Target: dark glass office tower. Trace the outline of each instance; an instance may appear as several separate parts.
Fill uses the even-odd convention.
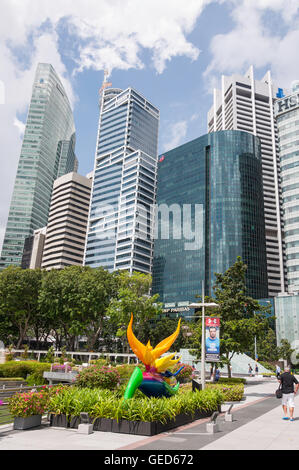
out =
[[[262,176],[260,145],[259,138],[244,131],[221,131],[205,135],[168,152],[159,158],[157,197],[159,229],[156,236],[154,251],[153,280],[153,293],[160,293],[160,299],[166,307],[179,307],[195,301],[195,295],[201,293],[201,284],[204,279],[206,295],[213,295],[214,272],[222,273],[233,264],[239,255],[248,266],[247,277],[248,293],[255,298],[264,298],[268,297]],[[200,238],[193,246],[186,237],[190,231],[186,230],[188,219],[184,213],[184,206],[189,204],[190,208],[191,231],[201,233]],[[169,218],[169,238],[163,238],[161,220]],[[181,215],[180,224],[178,217],[179,207]],[[181,237],[178,231],[181,224]],[[164,207],[170,209],[168,214]]]
[[[0,262],[0,270],[10,265],[21,266],[25,239],[33,235],[34,231],[47,225],[49,209],[54,181],[57,177],[77,169],[78,164],[75,154],[75,129],[73,115],[68,98],[61,82],[53,67],[49,64],[40,63],[37,68],[22,146],[3,245]]]

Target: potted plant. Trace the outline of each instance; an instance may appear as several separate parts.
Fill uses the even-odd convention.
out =
[[[36,392],[18,393],[9,398],[9,410],[11,414],[14,418],[14,429],[23,430],[28,429],[34,427],[40,426],[41,424],[42,415],[47,411],[49,399],[49,394],[44,389],[40,392]]]

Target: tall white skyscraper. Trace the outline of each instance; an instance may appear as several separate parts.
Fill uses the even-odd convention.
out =
[[[89,217],[89,223],[84,264],[93,267],[102,266],[111,271],[121,269],[150,273],[152,269],[153,245],[151,234],[153,219],[151,212],[151,206],[155,203],[156,191],[159,114],[159,110],[140,94],[131,88],[124,90],[104,87],[101,97],[100,108],[100,113],[91,202]]]
[[[279,97],[279,89],[273,84],[270,71],[260,81],[255,79],[252,65],[245,75],[222,76],[221,90],[214,89],[213,105],[208,114],[208,132],[214,132],[220,130],[243,130],[260,137],[261,146],[264,200],[266,246],[267,258],[268,296],[274,296],[280,292],[284,292],[286,288],[286,279],[283,234],[282,206],[280,180],[280,167],[277,128],[274,117],[274,103]]]
[[[290,293],[299,291],[299,82],[294,82],[292,92],[278,100],[275,104],[275,113],[277,122],[280,152],[281,183],[284,219],[286,261],[288,289]]]

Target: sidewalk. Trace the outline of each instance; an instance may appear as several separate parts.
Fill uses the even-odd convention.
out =
[[[253,378],[245,388],[245,400],[234,405],[232,410],[234,421],[230,423],[224,422],[224,413],[218,419],[220,432],[210,435],[206,433],[206,425],[208,419],[199,420],[188,425],[169,432],[150,437],[111,433],[95,432],[90,435],[81,435],[75,430],[51,427],[47,424],[43,424],[40,428],[23,431],[13,431],[11,425],[0,426],[0,450],[119,450],[178,450],[182,449],[197,450],[245,450],[249,449],[262,450],[278,450],[299,449],[299,441],[298,437],[299,433],[299,396],[295,396],[295,422],[282,421],[281,400],[277,400],[274,395],[278,382],[274,379],[265,379],[258,382]]]

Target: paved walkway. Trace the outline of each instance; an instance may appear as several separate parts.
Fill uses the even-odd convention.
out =
[[[282,421],[282,410],[280,401],[275,398],[274,393],[277,387],[277,381],[273,379],[266,379],[258,381],[253,377],[245,388],[245,400],[234,405],[232,411],[234,421],[230,423],[224,421],[224,412],[218,417],[219,431],[212,435],[206,432],[207,419],[199,420],[170,432],[165,433],[150,437],[111,433],[95,432],[90,435],[83,435],[74,430],[50,427],[45,423],[40,428],[23,431],[13,431],[11,425],[5,426],[0,426],[0,450],[54,450],[127,450],[232,450],[299,450],[299,395],[295,397],[295,422]]]

